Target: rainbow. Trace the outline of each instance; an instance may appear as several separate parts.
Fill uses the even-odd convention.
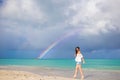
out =
[[[61,37],[60,37],[50,45],[41,53],[40,54],[38,57],[38,59],[42,59],[48,52],[60,42],[66,38],[67,38],[75,34],[78,30],[73,31],[68,33],[66,33]]]

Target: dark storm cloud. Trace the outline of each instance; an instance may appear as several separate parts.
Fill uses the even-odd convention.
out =
[[[62,56],[64,55],[64,51],[73,52],[74,52],[74,47],[79,46],[81,47],[82,51],[87,52],[96,52],[96,53],[102,50],[104,52],[111,50],[115,51],[116,50],[120,49],[120,22],[119,24],[120,18],[120,14],[119,7],[120,1],[118,0],[94,0],[96,1],[90,0],[67,0],[69,1],[63,0],[33,0],[0,0],[0,50],[5,50],[9,49],[10,50],[14,49],[17,50],[41,50],[45,49],[54,42],[61,37],[64,36],[64,33],[68,33],[75,32],[75,34],[69,37],[67,37],[58,43],[59,44],[54,47],[57,51],[60,51]],[[80,30],[78,31],[76,33],[76,30]],[[72,56],[72,52],[70,55]]]

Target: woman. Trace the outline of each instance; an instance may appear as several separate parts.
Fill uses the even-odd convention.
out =
[[[77,47],[75,49],[76,54],[75,52],[76,59],[75,57],[76,65],[76,67],[74,75],[74,78],[76,78],[78,71],[79,70],[81,75],[81,79],[84,79],[84,77],[81,65],[83,63],[85,63],[82,53],[81,54],[80,49],[81,48]]]

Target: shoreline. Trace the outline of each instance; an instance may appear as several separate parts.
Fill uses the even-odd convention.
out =
[[[11,67],[18,68],[24,68],[22,69],[27,68],[39,68],[46,69],[59,70],[74,70],[75,68],[76,67],[72,68],[63,68],[59,67],[61,68],[56,67],[52,67],[42,66],[34,66],[20,65],[0,65],[0,69],[3,68],[13,68]],[[95,71],[93,70],[98,71],[102,71],[100,70],[105,71],[120,71],[120,69],[106,68],[86,68],[82,67],[84,71],[85,70],[90,70]]]
[[[50,80],[54,80],[55,77],[59,79],[56,80],[61,80],[61,78],[64,80],[71,79],[71,80],[73,79],[74,69],[70,70],[71,69],[55,69],[43,67],[45,68],[42,67],[28,66],[27,66],[0,66],[0,74],[2,74],[1,71],[2,69],[4,73],[5,70],[6,73],[10,71],[12,71],[16,73],[23,71],[23,74],[27,72],[30,73],[32,73],[32,75],[37,74],[35,75],[41,76],[38,78],[41,78],[41,79],[42,80],[42,78],[41,75],[42,76],[46,76],[46,79],[43,80],[47,80],[47,77],[50,76],[51,76],[52,79]],[[119,80],[120,72],[120,70],[103,70],[89,69],[85,69],[83,68],[84,73],[85,77],[85,79],[83,80],[106,80],[104,79],[109,80],[114,80],[112,79],[116,80]],[[81,78],[80,77],[79,75],[80,75],[79,73],[77,79]],[[58,78],[59,76],[60,78],[60,79]],[[20,80],[18,79],[17,79],[15,80]],[[25,75],[27,75],[26,73]],[[1,78],[0,80],[2,80]],[[4,78],[3,80],[5,80]],[[25,80],[27,80],[26,78]]]

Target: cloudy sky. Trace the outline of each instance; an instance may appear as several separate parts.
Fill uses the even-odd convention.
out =
[[[120,0],[0,0],[0,58],[35,58],[40,55],[43,51],[53,43],[60,39],[58,43],[43,57],[48,58],[73,58],[74,50],[75,46],[80,46],[84,57],[89,58],[120,58],[120,9],[119,11],[120,5]],[[69,35],[70,36],[65,36],[65,35]]]

